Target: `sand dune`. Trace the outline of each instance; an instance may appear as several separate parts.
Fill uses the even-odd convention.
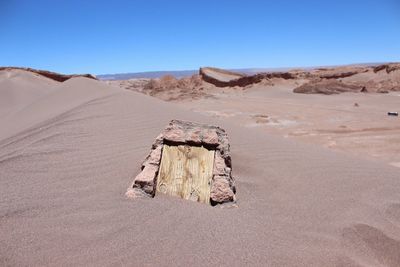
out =
[[[31,68],[17,67],[0,67],[0,71],[5,71],[12,72],[20,70],[22,71],[29,72],[35,75],[45,77],[54,80],[54,81],[63,82],[71,78],[82,77],[93,79],[97,79],[94,75],[88,74],[74,74],[68,75],[44,70],[40,70]]]
[[[0,155],[0,266],[27,266],[87,265],[96,266],[124,265],[137,266],[241,266],[245,265],[270,266],[398,266],[400,251],[400,170],[386,164],[364,160],[316,146],[285,139],[266,133],[259,128],[244,127],[237,123],[191,112],[186,107],[164,102],[139,93],[112,87],[98,81],[82,78],[74,78],[62,83],[56,83],[21,72],[17,75],[0,72],[0,99],[12,96],[12,104],[1,110]],[[136,174],[154,139],[171,118],[218,124],[227,130],[231,143],[233,170],[237,183],[238,209],[221,209],[161,195],[152,199],[128,200],[124,198],[125,191]]]
[[[37,76],[32,73],[20,70],[14,70],[12,71],[0,71],[0,88],[1,92],[0,105],[1,116],[4,116],[9,113],[12,113],[41,97],[43,95],[50,92],[57,82],[43,77]]]
[[[11,135],[57,117],[94,99],[93,95],[96,94],[96,98],[100,97],[104,97],[113,93],[108,86],[98,83],[93,80],[86,78],[74,78],[62,83],[49,85],[47,80],[45,85],[41,84],[38,88],[27,88],[23,85],[18,85],[18,80],[11,88],[5,85],[5,92],[11,92],[18,96],[20,87],[25,91],[29,90],[32,95],[30,98],[26,93],[16,97],[10,102],[13,107],[20,107],[13,113],[9,114],[2,119],[2,124],[9,126],[1,129],[0,134],[0,138],[5,138]],[[41,77],[28,82],[32,85],[37,80],[44,82]],[[28,72],[29,78],[32,78]],[[9,79],[14,80],[14,77]],[[37,92],[32,92],[37,89]]]

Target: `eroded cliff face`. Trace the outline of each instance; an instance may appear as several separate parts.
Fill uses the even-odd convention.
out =
[[[51,79],[59,82],[63,82],[71,78],[78,77],[84,77],[92,79],[97,79],[94,75],[88,74],[80,74],[66,75],[44,70],[39,70],[30,68],[16,67],[0,67],[0,71],[5,70],[11,70],[15,69],[27,71],[32,72],[37,74]]]
[[[358,85],[344,83],[338,80],[322,79],[324,80],[314,80],[302,85],[298,87],[293,90],[294,93],[313,94],[327,94],[325,95],[333,94],[337,94],[345,92],[361,92],[364,88]]]
[[[392,72],[393,71],[400,70],[400,63],[394,63],[390,64],[385,64],[374,67],[373,71],[376,73],[382,70],[385,70],[388,74]]]
[[[253,75],[246,75],[215,68],[201,68],[199,72],[201,77],[204,81],[212,84],[218,87],[245,87],[265,81],[269,82],[269,84],[273,84],[274,79],[279,79],[301,81],[301,85],[293,90],[295,93],[318,94],[335,94],[345,92],[364,92],[386,93],[390,91],[400,91],[400,63],[392,63],[375,66],[346,66],[331,68],[319,68],[311,70],[296,70],[285,72],[280,72],[260,73]]]
[[[314,93],[325,94],[335,94],[344,92],[381,93],[387,93],[391,91],[400,91],[400,64],[394,63],[370,67],[355,67],[351,68],[347,67],[325,70],[316,70],[310,80],[293,90],[296,93],[306,93],[310,94]]]
[[[199,69],[199,74],[203,80],[214,85],[218,87],[239,86],[245,86],[241,80],[242,78],[249,77],[242,74],[225,70],[216,68],[208,67],[204,67]]]

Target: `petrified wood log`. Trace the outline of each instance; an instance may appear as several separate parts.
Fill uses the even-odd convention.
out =
[[[150,153],[146,158],[142,165],[142,170],[134,179],[132,184],[126,193],[127,198],[134,198],[142,196],[147,196],[154,197],[157,191],[163,193],[213,205],[232,202],[235,202],[235,194],[236,190],[234,180],[232,176],[232,169],[229,140],[226,133],[222,128],[210,125],[206,125],[177,120],[172,120],[164,130],[156,139],[153,145]]]

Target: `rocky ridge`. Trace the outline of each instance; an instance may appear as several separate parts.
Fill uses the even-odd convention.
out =
[[[15,67],[0,67],[0,71],[7,70],[12,70],[14,69],[28,71],[48,78],[59,82],[63,82],[71,78],[78,77],[84,77],[92,79],[97,79],[94,75],[88,74],[78,74],[66,75],[44,70],[40,70],[31,68]]]
[[[390,63],[374,66],[346,66],[331,68],[320,68],[309,70],[294,70],[286,72],[279,72],[261,73],[253,75],[246,75],[238,73],[229,72],[220,69],[207,67],[199,69],[199,73],[203,80],[218,87],[236,87],[234,86],[244,87],[256,84],[265,81],[269,81],[272,85],[276,79],[293,80],[299,81],[301,84],[293,90],[296,93],[317,94],[334,94],[346,92],[370,92],[385,93],[391,91],[400,91],[400,63]],[[229,79],[221,79],[225,73],[232,77],[238,77]]]

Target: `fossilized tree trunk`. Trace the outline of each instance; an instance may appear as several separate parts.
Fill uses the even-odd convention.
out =
[[[151,152],[142,164],[142,170],[134,179],[132,184],[125,194],[129,198],[134,198],[144,196],[154,197],[157,192],[162,192],[167,194],[205,203],[209,203],[212,205],[230,203],[236,203],[236,196],[235,198],[236,189],[235,182],[232,176],[232,167],[229,142],[226,132],[222,128],[215,126],[177,120],[172,120],[164,130],[156,139],[152,146]]]
[[[203,147],[196,147],[185,145],[174,146],[164,145],[163,149],[161,162],[157,180],[157,191],[163,193],[174,196],[178,196],[182,198],[209,204],[210,200],[210,187],[213,171],[213,167],[215,150],[209,150]]]

